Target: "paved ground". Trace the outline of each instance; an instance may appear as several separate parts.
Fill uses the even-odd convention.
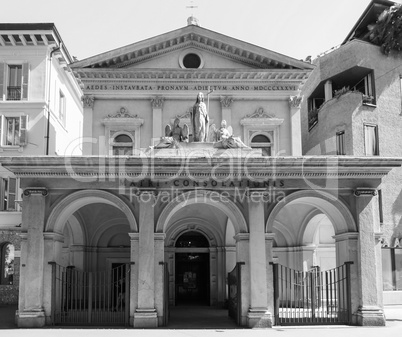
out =
[[[214,315],[217,318],[201,319],[197,320],[189,314],[189,310],[183,307],[181,311],[172,312],[169,328],[163,329],[143,330],[121,329],[62,329],[58,328],[46,329],[17,329],[14,324],[14,314],[16,307],[5,307],[0,306],[0,330],[0,336],[14,337],[15,336],[24,336],[34,337],[38,336],[61,337],[77,337],[82,336],[111,337],[115,336],[122,337],[131,337],[138,334],[142,337],[156,336],[167,337],[206,337],[210,336],[229,337],[260,337],[265,336],[298,337],[337,337],[377,337],[400,336],[402,329],[402,306],[388,306],[384,308],[388,325],[383,327],[328,326],[288,327],[275,327],[269,330],[257,329],[246,329],[235,327],[230,319],[227,318],[226,311],[223,310]],[[206,324],[210,327],[207,329],[192,329],[193,324]],[[180,320],[177,318],[181,316]]]

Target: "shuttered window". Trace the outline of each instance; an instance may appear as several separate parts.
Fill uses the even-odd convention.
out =
[[[5,116],[1,116],[0,130],[1,142],[1,146],[22,146],[26,145],[27,141],[27,130],[28,116]]]
[[[9,178],[1,178],[0,185],[1,183],[0,190],[2,203],[0,205],[0,210],[3,211],[17,211],[19,207],[17,203],[16,203],[18,188],[18,180],[15,178],[7,177]]]
[[[15,64],[8,64],[0,61],[0,100],[17,101],[24,100],[28,100],[29,73],[29,63]]]

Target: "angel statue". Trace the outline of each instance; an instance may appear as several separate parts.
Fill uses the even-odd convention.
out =
[[[213,124],[210,129],[209,136],[209,140],[214,143],[214,147],[227,149],[230,148],[247,148],[248,146],[243,143],[239,137],[234,137],[233,132],[231,126],[227,127],[227,122],[224,120],[222,120],[220,129],[216,129],[216,126]]]
[[[176,148],[178,147],[180,142],[188,142],[189,130],[187,124],[184,124],[183,128],[179,126],[180,120],[181,119],[177,118],[174,121],[173,129],[169,124],[166,125],[165,130],[165,136],[160,138],[160,142],[154,147],[157,148]]]

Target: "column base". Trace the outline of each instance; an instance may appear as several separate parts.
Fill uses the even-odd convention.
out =
[[[26,310],[22,311],[17,311],[16,314],[16,322],[18,327],[21,328],[40,328],[45,326],[45,312],[42,310]]]
[[[151,308],[153,309],[137,309],[134,314],[134,325],[133,323],[134,328],[157,328],[158,326],[158,319],[156,309]]]
[[[386,321],[385,316],[383,311],[380,307],[374,306],[366,306],[362,307],[359,307],[359,308],[356,314],[357,318],[357,325],[362,326],[384,326],[386,325]]]
[[[247,326],[250,328],[272,328],[272,314],[266,309],[268,308],[250,308],[247,314]]]

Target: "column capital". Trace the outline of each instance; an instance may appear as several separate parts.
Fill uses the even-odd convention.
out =
[[[95,97],[90,95],[83,95],[81,99],[83,103],[83,107],[86,108],[91,108],[91,110],[94,106]]]
[[[234,100],[232,96],[221,96],[220,98],[220,102],[222,106],[222,108],[231,108],[231,104],[232,104]]]
[[[292,109],[300,109],[301,107],[301,103],[303,99],[303,96],[290,96],[289,99],[289,104]]]
[[[26,188],[23,193],[24,196],[28,197],[32,195],[41,195],[45,197],[48,195],[48,192],[47,188],[43,187],[34,187],[30,188]]]
[[[156,97],[152,97],[151,100],[152,108],[157,109],[162,109],[164,101],[164,97],[160,96],[154,96]]]
[[[248,241],[250,236],[250,234],[248,233],[237,233],[234,237],[235,241],[237,242],[244,241]]]
[[[377,189],[373,188],[357,187],[354,192],[354,195],[357,197],[369,197],[376,196],[378,193]]]

